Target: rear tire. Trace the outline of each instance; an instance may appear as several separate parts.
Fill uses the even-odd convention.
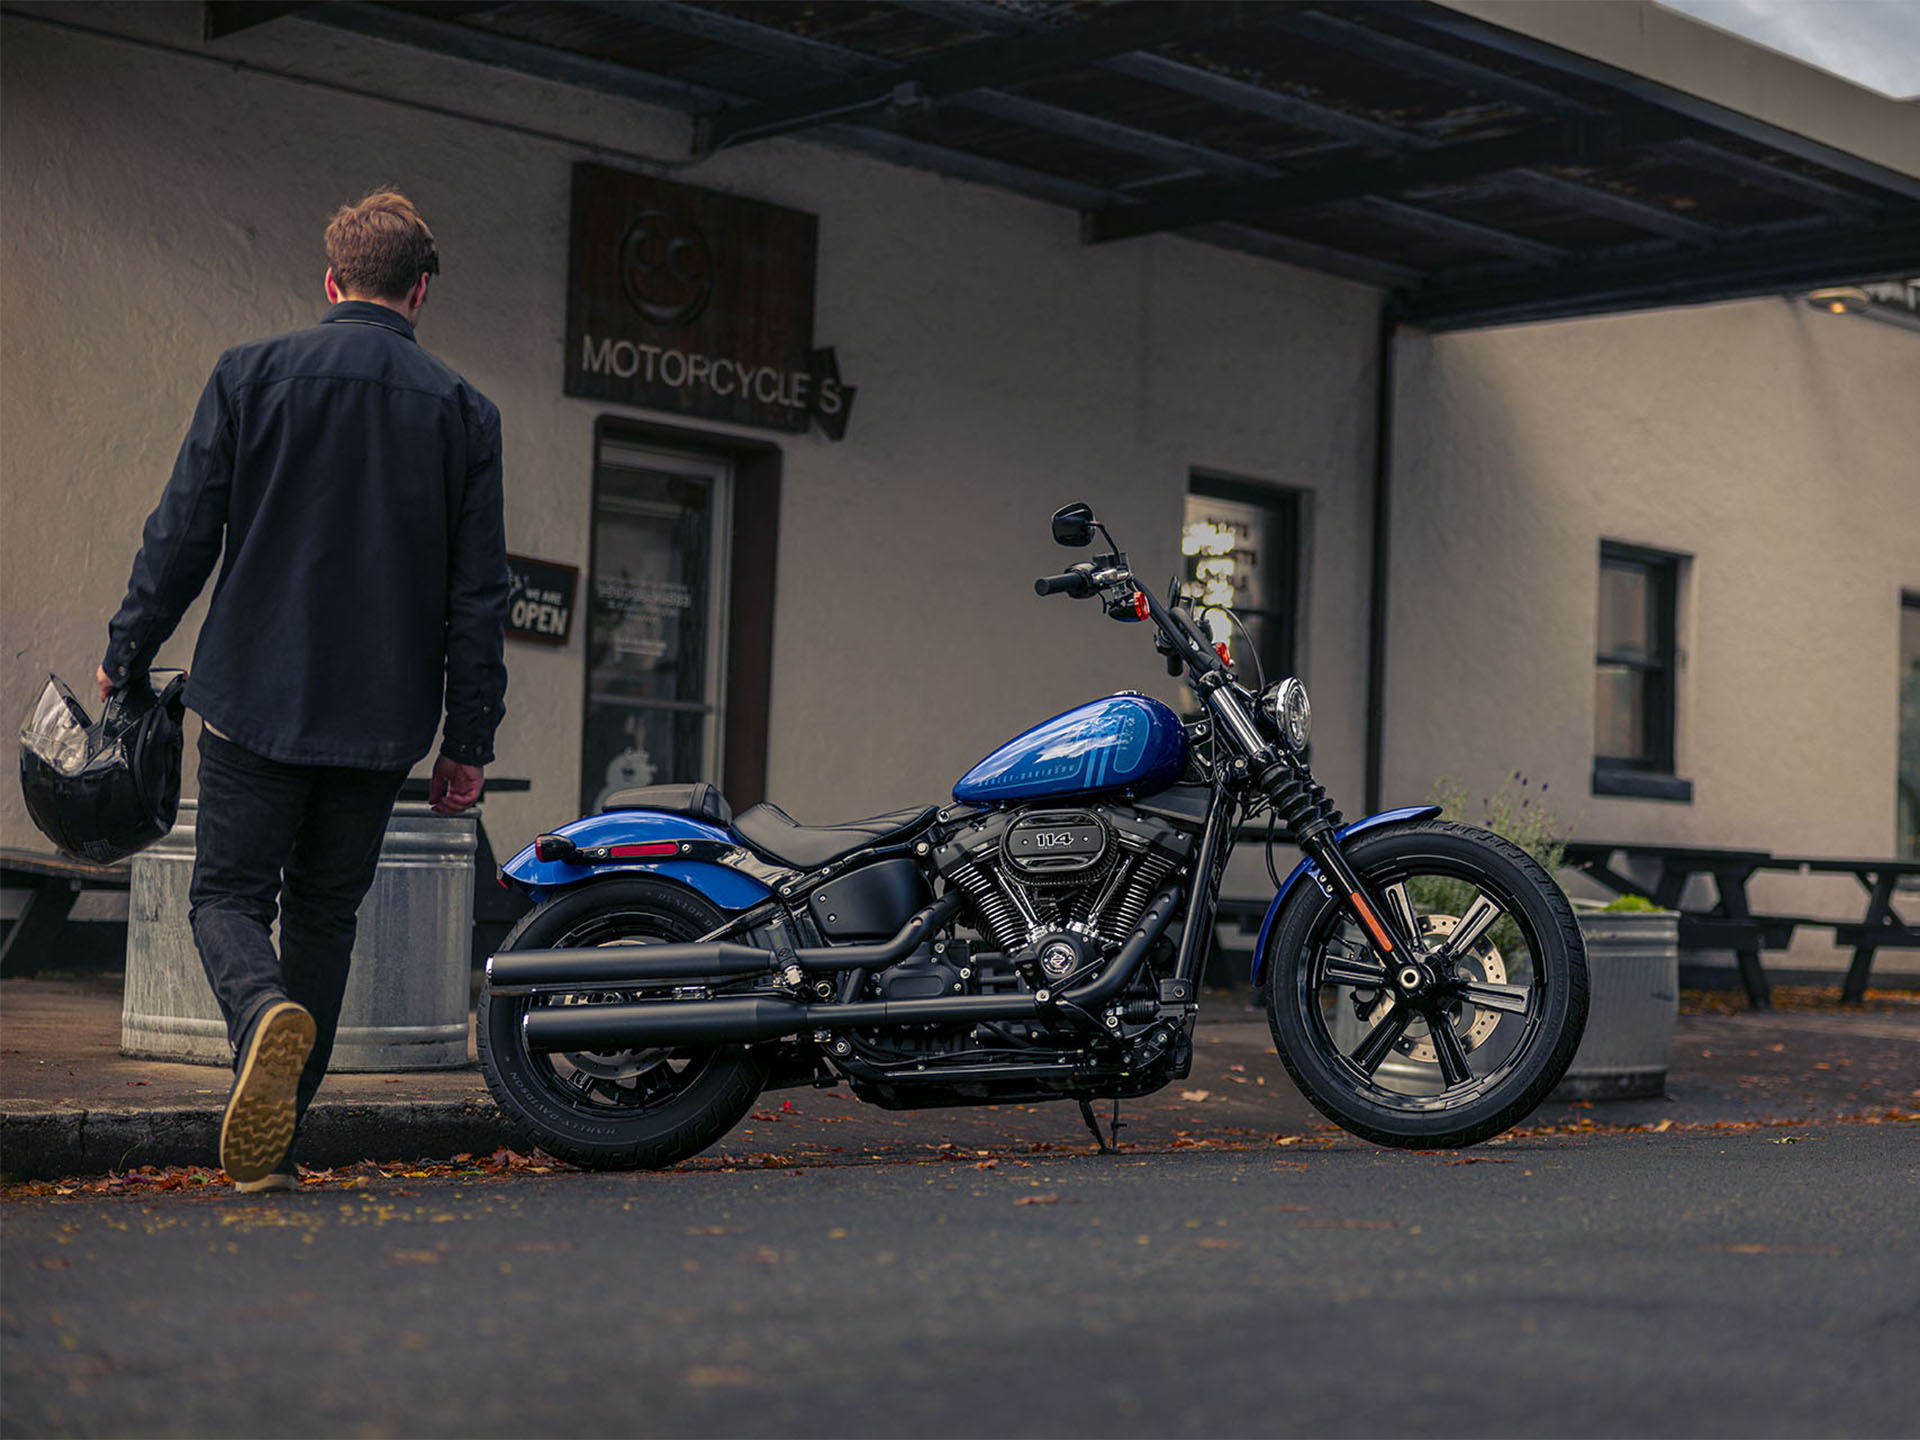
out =
[[[484,987],[475,1014],[479,1064],[497,1106],[547,1152],[571,1163],[595,1169],[663,1168],[689,1158],[721,1139],[749,1111],[768,1078],[769,1062],[764,1052],[743,1046],[569,1054],[530,1051],[520,1022],[533,1006],[623,999],[604,992],[533,996],[501,996]],[[693,891],[646,875],[599,880],[542,903],[515,925],[500,949],[504,951],[692,941],[724,924],[725,916]]]
[[[1394,995],[1374,945],[1317,883],[1304,879],[1289,898],[1262,959],[1270,1024],[1281,1061],[1310,1102],[1343,1128],[1379,1144],[1408,1148],[1458,1148],[1498,1135],[1529,1115],[1563,1077],[1584,1033],[1589,991],[1583,941],[1569,902],[1544,869],[1518,846],[1490,832],[1444,821],[1427,821],[1377,832],[1345,846],[1344,854],[1373,897],[1413,920],[1430,954],[1438,952],[1462,929],[1478,937],[1448,955],[1442,971],[1454,992],[1423,1010]]]

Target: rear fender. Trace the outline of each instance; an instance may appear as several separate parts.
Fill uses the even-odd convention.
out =
[[[605,876],[640,873],[655,874],[682,883],[726,911],[744,911],[773,897],[773,892],[760,880],[720,861],[666,859],[581,863],[541,860],[531,844],[500,867],[503,879],[519,886],[537,903],[560,890]],[[727,830],[683,815],[647,810],[624,810],[580,818],[553,831],[583,848],[594,846],[697,841],[738,847],[739,841]]]
[[[1311,874],[1315,881],[1319,880],[1319,868],[1309,859],[1303,858],[1287,877],[1265,915],[1255,946],[1250,983],[1256,987],[1261,983],[1268,939],[1289,896],[1303,877]],[[1440,807],[1429,805],[1401,808],[1375,814],[1349,824],[1336,832],[1336,841],[1343,842],[1349,838],[1396,825],[1414,823],[1437,817],[1442,813]]]

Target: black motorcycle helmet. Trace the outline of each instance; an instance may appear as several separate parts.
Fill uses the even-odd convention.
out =
[[[170,830],[177,816],[182,767],[185,674],[177,672],[159,695],[144,674],[130,679],[112,694],[99,721],[95,723],[67,685],[51,674],[20,732],[20,775],[25,802],[36,827],[68,855],[96,864],[112,864],[147,847]]]

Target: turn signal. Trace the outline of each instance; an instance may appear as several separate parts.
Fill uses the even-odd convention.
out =
[[[1232,662],[1230,651],[1226,642],[1222,641],[1215,643],[1214,647],[1222,662],[1231,666]]]
[[[1150,611],[1147,596],[1143,589],[1135,592],[1134,603],[1134,611],[1138,620],[1146,620],[1150,618]]]

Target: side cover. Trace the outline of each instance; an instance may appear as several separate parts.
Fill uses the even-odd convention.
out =
[[[723,864],[710,860],[638,859],[592,864],[540,860],[531,844],[501,867],[502,874],[523,888],[537,902],[553,891],[609,874],[653,873],[685,884],[722,909],[743,911],[772,897],[772,891],[759,880]],[[728,830],[682,815],[645,810],[624,810],[580,818],[554,831],[582,847],[704,840],[735,847],[739,842]]]
[[[1268,940],[1284,904],[1302,877],[1310,872],[1318,879],[1318,867],[1309,859],[1303,858],[1286,879],[1265,915],[1256,943],[1250,979],[1252,985],[1257,986],[1261,980]],[[1416,806],[1381,812],[1352,823],[1336,831],[1336,839],[1343,842],[1350,837],[1393,825],[1423,821],[1442,814],[1439,806]]]

